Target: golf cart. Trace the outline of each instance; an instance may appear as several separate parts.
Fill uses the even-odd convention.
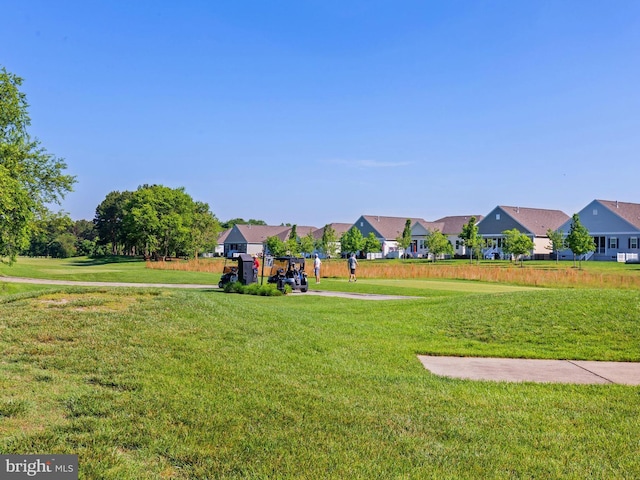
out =
[[[285,257],[277,257],[273,258],[273,263],[271,267],[271,273],[268,279],[268,283],[275,283],[278,290],[284,292],[287,285],[293,290],[298,290],[305,293],[308,289],[308,282],[307,275],[304,270],[305,263],[305,259],[296,257],[287,256]]]
[[[240,253],[230,261],[237,262],[236,265],[227,265],[227,260],[225,260],[225,264],[223,268],[223,274],[218,284],[218,288],[223,288],[226,284],[240,281],[242,284],[246,285],[257,282],[257,272],[254,272],[253,267],[253,258],[250,254]]]

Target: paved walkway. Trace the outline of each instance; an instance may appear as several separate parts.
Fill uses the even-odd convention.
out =
[[[572,383],[579,384],[611,384],[640,385],[640,363],[624,362],[610,362],[563,360],[539,360],[465,357],[428,356],[418,355],[419,359],[426,369],[436,375],[454,378],[512,382]]]
[[[217,284],[173,284],[151,283],[115,282],[93,282],[66,280],[36,279],[31,278],[0,276],[0,282],[58,285],[71,286],[108,287],[167,288],[190,289],[218,289]],[[423,297],[355,293],[348,292],[330,291],[310,290],[304,293],[297,291],[291,293],[295,295],[310,295],[346,298],[365,300],[399,300],[418,299]]]

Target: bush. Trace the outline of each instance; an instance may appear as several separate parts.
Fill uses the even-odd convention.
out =
[[[284,295],[275,286],[270,284],[264,285],[254,284],[244,285],[240,282],[232,282],[234,283],[229,283],[224,286],[224,293],[233,293],[263,296],[279,296]]]

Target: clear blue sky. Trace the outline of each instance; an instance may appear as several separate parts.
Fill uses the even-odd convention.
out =
[[[291,223],[320,226],[330,222],[354,222],[361,214],[422,217],[430,221],[446,215],[486,214],[497,205],[560,209],[571,215],[596,198],[640,203],[640,1],[569,0],[491,1],[303,1],[169,1],[3,1],[0,34],[0,65],[23,78],[32,120],[31,131],[53,155],[64,158],[78,183],[60,207],[75,219],[92,219],[97,205],[112,191],[134,190],[142,183],[184,188],[196,200],[207,202],[218,219],[259,218],[270,224]]]

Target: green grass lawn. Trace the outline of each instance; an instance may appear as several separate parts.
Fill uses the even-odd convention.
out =
[[[381,281],[363,280],[353,285],[327,282],[327,288],[391,289],[395,292],[430,292],[415,300],[377,302],[309,296],[261,297],[225,294],[221,292],[150,289],[69,288],[17,285],[0,299],[0,452],[79,454],[81,478],[101,479],[216,478],[608,478],[640,478],[640,387],[613,385],[518,384],[447,379],[429,374],[416,358],[418,354],[640,361],[640,292],[634,290],[552,289],[517,288],[473,282]]]
[[[128,259],[124,257],[110,257],[106,259],[90,259],[85,257],[66,259],[52,259],[21,257],[12,265],[0,264],[0,280],[2,275],[17,277],[54,279],[60,280],[140,283],[167,283],[206,284],[217,285],[221,274],[198,272],[147,269],[144,261],[137,259]]]

